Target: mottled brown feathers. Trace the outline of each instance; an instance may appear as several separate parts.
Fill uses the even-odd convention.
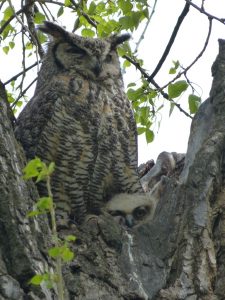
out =
[[[57,205],[57,213],[66,223],[68,219],[81,223],[87,213],[99,213],[104,203],[117,193],[130,193],[143,192],[137,174],[137,143],[136,126],[130,104],[125,95],[118,57],[115,49],[115,45],[127,40],[128,36],[103,39],[91,39],[78,36],[53,23],[46,22],[39,29],[53,37],[50,42],[39,73],[37,85],[34,95],[19,116],[15,132],[17,138],[23,146],[28,159],[38,156],[47,163],[54,161],[57,166],[52,178],[52,188],[55,201]],[[45,185],[39,184],[39,191],[41,195],[46,195]]]

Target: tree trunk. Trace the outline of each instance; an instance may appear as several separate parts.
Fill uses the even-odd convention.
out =
[[[150,222],[128,231],[123,228],[107,215],[90,216],[84,224],[69,231],[61,230],[59,235],[74,234],[78,237],[72,248],[75,253],[75,260],[64,265],[63,270],[65,285],[65,299],[93,300],[102,299],[152,299],[169,300],[178,299],[201,300],[225,299],[225,192],[224,181],[225,163],[224,159],[225,135],[225,41],[219,40],[220,50],[212,69],[214,79],[210,96],[201,106],[192,123],[188,149],[183,170],[178,181],[173,177],[164,177],[164,192],[158,204],[154,219]],[[3,86],[0,85],[0,107],[1,111],[0,130],[0,293],[0,299],[58,299],[54,289],[49,290],[43,285],[38,288],[28,284],[29,279],[36,273],[50,272],[53,264],[48,257],[47,252],[51,238],[47,217],[27,218],[26,213],[31,210],[38,196],[34,183],[24,181],[21,175],[25,162],[23,151],[15,140]]]

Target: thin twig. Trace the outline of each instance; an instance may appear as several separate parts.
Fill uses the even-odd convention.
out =
[[[10,23],[12,20],[16,18],[16,16],[18,16],[26,10],[27,6],[28,5],[24,5],[23,8],[19,9],[16,13],[14,10],[14,14],[6,21],[5,22],[0,29],[0,34],[2,34],[2,33],[5,29]],[[35,0],[32,0],[31,3],[35,2]]]
[[[205,14],[208,18],[214,19],[222,23],[223,24],[225,24],[225,18],[219,18],[205,11],[204,6],[202,6],[200,7],[193,3],[191,3],[193,2],[189,0],[185,0],[187,4],[188,3],[189,4],[196,9],[201,13]]]
[[[35,63],[28,67],[24,70],[15,75],[4,83],[4,85],[6,85],[15,80],[22,75],[23,75],[24,71],[26,72],[33,68],[33,67],[37,66],[38,63],[36,61]],[[39,62],[40,64],[40,61]]]
[[[43,8],[42,8],[44,12],[44,6],[46,10],[47,10],[53,21],[55,21],[55,18],[52,13],[48,6],[44,3],[43,5],[42,3]],[[50,20],[50,18],[47,19]]]
[[[44,54],[44,51],[38,39],[35,27],[33,15],[34,6],[34,2],[31,0],[25,0],[26,8],[24,11],[25,16],[26,16],[28,27],[27,26],[23,27],[29,32],[30,36],[30,38],[33,42],[36,47],[37,51],[36,52],[36,59],[38,62],[38,53],[41,58],[42,58]],[[39,69],[39,64],[38,66],[38,71]]]
[[[52,229],[52,234],[56,249],[57,248],[61,247],[60,246],[56,223],[56,217],[54,205],[53,200],[53,195],[51,187],[51,179],[49,174],[46,179],[46,183],[47,187],[48,195],[52,200],[52,204],[50,210],[51,221]],[[64,288],[62,272],[62,258],[58,255],[56,259],[56,273],[58,277],[58,281],[57,282],[56,281],[59,300],[64,300]]]
[[[168,55],[173,44],[180,27],[183,21],[189,10],[190,4],[188,3],[186,3],[184,8],[182,12],[179,17],[175,26],[172,34],[169,41],[163,54],[155,69],[149,77],[150,77],[150,81],[153,79],[158,72],[162,66]]]
[[[74,6],[76,10],[80,12],[80,13],[88,22],[90,24],[94,27],[97,28],[98,23],[90,18],[86,13],[81,10],[83,9],[80,9],[79,5],[73,0],[71,0],[72,5],[67,6],[70,8],[74,8]],[[57,4],[55,5],[57,5],[66,7],[64,3],[60,2],[53,1],[49,0],[46,0],[45,3]]]
[[[20,25],[21,23],[22,28],[27,31],[30,35],[37,49],[36,54],[37,62],[39,61],[38,56],[38,50],[39,50],[38,46],[39,42],[30,30],[22,21],[15,11],[14,7],[11,0],[7,0],[10,6],[13,11],[14,15],[17,20]],[[30,7],[25,5],[27,8],[27,9]],[[39,64],[37,65],[38,67],[38,71],[39,69]],[[29,0],[32,1],[29,3],[33,3],[33,1]],[[25,14],[25,11],[24,12]]]
[[[204,4],[205,0],[202,0],[201,8],[204,12]]]
[[[154,13],[155,13],[155,11],[156,5],[158,0],[155,0],[151,13],[148,20],[142,33],[140,36],[140,37],[137,43],[136,42],[136,46],[134,52],[135,53],[137,52],[139,47],[141,43],[144,39],[145,34],[150,23]]]
[[[209,27],[206,40],[204,44],[203,49],[201,51],[191,64],[187,67],[181,72],[178,73],[177,76],[176,76],[169,82],[164,86],[160,89],[165,89],[168,85],[172,83],[182,76],[182,75],[187,73],[187,72],[199,59],[203,54],[205,51],[208,45],[212,30],[212,20],[213,19],[209,18]]]
[[[26,49],[25,44],[25,38],[24,34],[21,35],[22,45],[22,70],[23,68],[22,77],[20,83],[17,88],[18,89],[20,89],[20,93],[22,93],[24,80],[26,75],[26,71],[25,73],[26,67],[26,60],[25,53]],[[22,18],[21,20],[24,25],[24,16],[22,13]],[[22,29],[23,31],[23,28]]]
[[[0,12],[3,6],[6,1],[7,0],[3,0],[0,4]]]
[[[180,104],[176,103],[173,99],[169,98],[169,95],[163,91],[157,83],[152,79],[150,77],[147,73],[140,65],[140,64],[129,57],[125,55],[123,57],[136,67],[141,73],[146,80],[157,88],[164,98],[169,101],[173,104],[183,113],[188,117],[192,119],[192,116],[186,112],[186,111],[181,108]]]
[[[73,0],[71,0],[72,5],[73,4],[77,11],[79,11],[82,15],[88,22],[90,24],[94,27],[97,28],[97,25],[98,23],[90,18],[88,15],[89,14],[87,14],[81,10],[79,4],[75,3],[75,1]]]
[[[19,100],[24,96],[29,88],[36,82],[37,78],[37,76],[27,87],[26,89],[22,91],[15,101],[12,103],[11,108],[13,109],[16,105]]]

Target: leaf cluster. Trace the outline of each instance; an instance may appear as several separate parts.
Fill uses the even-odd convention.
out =
[[[22,67],[23,71],[13,76],[5,84],[10,84],[8,88],[8,96],[10,104],[14,112],[18,111],[22,104],[26,99],[26,93],[35,81],[35,79],[25,87],[25,84],[28,72],[35,66],[39,64],[37,57],[38,53],[42,58],[44,52],[43,47],[47,40],[46,35],[34,29],[45,20],[50,20],[55,21],[57,18],[61,24],[68,18],[69,14],[73,14],[73,30],[85,37],[105,37],[125,30],[133,33],[143,25],[145,25],[143,32],[141,32],[137,45],[143,40],[145,32],[155,11],[157,0],[150,3],[146,0],[126,0],[104,1],[100,0],[86,1],[65,0],[57,1],[43,1],[35,0],[28,3],[26,5],[20,4],[14,0],[9,1],[5,0],[0,2],[0,11],[2,11],[2,17],[0,21],[0,36],[3,54],[8,55],[16,49],[15,45],[21,44],[22,60]],[[160,69],[166,58],[174,41],[181,24],[188,12],[190,4],[186,2],[183,10],[172,33],[167,46],[161,58],[152,74],[148,75],[143,67],[144,63],[140,58],[138,54],[138,46],[133,51],[129,44],[125,43],[119,47],[118,52],[123,59],[123,68],[125,69],[133,65],[141,72],[139,83],[133,81],[128,87],[127,95],[133,106],[136,121],[138,125],[138,134],[145,134],[147,142],[151,142],[154,138],[154,134],[152,128],[155,123],[160,112],[165,103],[162,98],[169,101],[170,109],[170,115],[176,106],[181,112],[190,117],[190,114],[195,114],[201,102],[201,99],[192,84],[187,77],[187,71],[197,60],[202,54],[207,46],[207,42],[203,49],[194,62],[187,68],[182,67],[179,61],[173,61],[169,72],[174,78],[168,83],[161,87],[155,82],[154,78]],[[180,99],[184,92],[191,89],[193,91],[188,95],[189,113],[184,111],[179,103]],[[27,61],[29,57],[37,61],[31,66],[27,67]],[[39,175],[37,181],[41,180],[44,173]],[[208,37],[210,36],[211,28],[210,26]]]
[[[29,217],[33,217],[37,216],[41,214],[50,214],[52,226],[52,243],[54,246],[49,249],[48,252],[49,256],[55,260],[56,260],[56,271],[52,273],[47,272],[43,274],[37,274],[30,279],[29,284],[39,285],[43,283],[45,284],[47,288],[52,288],[55,282],[58,288],[59,299],[62,300],[64,299],[63,293],[62,270],[62,264],[74,260],[74,253],[70,250],[69,243],[75,241],[76,237],[72,235],[65,236],[63,240],[58,238],[58,234],[56,230],[56,224],[55,211],[52,192],[51,193],[51,188],[50,179],[55,169],[55,165],[53,162],[48,165],[43,162],[40,158],[36,157],[36,158],[28,162],[23,170],[24,174],[23,178],[27,180],[29,179],[36,178],[36,183],[40,181],[46,181],[47,191],[48,189],[48,196],[39,198],[33,210],[26,215]]]

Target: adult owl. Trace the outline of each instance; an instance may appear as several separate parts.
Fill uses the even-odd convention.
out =
[[[85,38],[69,32],[55,23],[45,21],[38,29],[50,36],[48,48],[41,67],[34,96],[18,117],[15,132],[17,138],[22,144],[28,159],[39,157],[47,163],[54,161],[57,166],[52,177],[52,188],[57,214],[61,221],[66,223],[70,220],[79,223],[83,221],[87,213],[99,213],[103,205],[114,195],[120,193],[130,193],[143,192],[137,173],[137,143],[136,126],[131,107],[125,95],[118,55],[116,50],[117,46],[129,39],[129,34],[115,35],[105,39],[93,38]],[[39,195],[46,195],[45,184],[39,184]]]

